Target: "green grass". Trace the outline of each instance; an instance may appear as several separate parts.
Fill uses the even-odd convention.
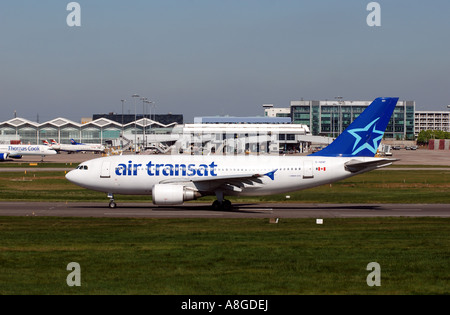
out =
[[[435,218],[393,218],[325,219],[323,225],[316,225],[314,219],[281,219],[278,224],[269,224],[269,219],[147,219],[0,217],[0,294],[450,294],[450,272],[448,268],[450,257],[450,240],[449,219]],[[70,287],[66,285],[67,264],[73,261],[81,265],[81,287]],[[369,262],[378,262],[381,267],[381,287],[369,287],[365,281],[369,271],[365,269]]]
[[[282,201],[312,203],[450,203],[450,171],[431,170],[388,170],[374,171],[331,184],[307,190],[271,196],[228,198],[234,202],[278,202]],[[0,172],[0,200],[7,201],[18,200],[39,201],[43,200],[52,201],[107,201],[106,194],[83,189],[66,180],[63,172],[40,171],[36,172]],[[115,195],[116,201],[143,201],[147,202],[151,200],[150,196],[127,196]],[[199,199],[210,203],[214,197]],[[290,199],[286,199],[286,195],[290,195]]]

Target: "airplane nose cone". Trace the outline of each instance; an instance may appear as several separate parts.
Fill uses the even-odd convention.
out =
[[[70,171],[65,175],[66,179],[73,183],[77,184],[78,183],[76,174],[75,170],[71,170],[73,171]]]

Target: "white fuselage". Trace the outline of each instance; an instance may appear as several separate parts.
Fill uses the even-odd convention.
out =
[[[309,188],[341,180],[362,172],[354,173],[347,171],[344,164],[355,158],[341,157],[294,156],[225,156],[219,155],[199,156],[177,155],[122,155],[95,159],[81,163],[78,168],[69,172],[66,177],[70,181],[80,186],[94,190],[114,194],[124,194],[147,195],[152,193],[152,187],[157,184],[180,184],[193,190],[199,191],[204,195],[213,195],[216,185],[222,178],[226,179],[224,194],[229,195],[255,196],[282,193]],[[241,180],[244,176],[258,175],[256,180]],[[361,157],[357,160],[368,162],[379,158]],[[239,179],[239,185],[233,185],[233,176]],[[275,170],[272,178],[266,174]]]
[[[0,153],[3,153],[7,154],[12,157],[18,156],[29,155],[38,155],[43,156],[48,155],[52,155],[56,154],[56,151],[47,146],[43,145],[0,145]]]
[[[87,144],[80,144],[76,145],[70,144],[54,144],[51,146],[54,150],[58,151],[75,152],[85,152],[83,151],[90,152],[104,152],[106,148],[102,145],[98,144],[93,145]]]

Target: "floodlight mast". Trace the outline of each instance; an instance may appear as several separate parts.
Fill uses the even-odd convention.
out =
[[[121,122],[122,120],[121,133],[121,137],[120,141],[121,145],[121,150],[123,150],[123,144],[124,128],[124,102],[126,102],[126,100],[125,99],[121,99],[122,107],[122,117]]]
[[[141,97],[137,94],[133,94],[132,97],[134,102],[135,112],[135,118],[134,127],[135,139],[133,144],[134,148],[134,152],[136,155],[137,143],[137,129],[136,122],[137,118],[136,109],[136,98],[137,98]]]

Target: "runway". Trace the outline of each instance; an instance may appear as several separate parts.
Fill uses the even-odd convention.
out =
[[[233,211],[211,211],[208,203],[188,203],[182,206],[175,206],[169,207],[155,206],[150,203],[119,203],[117,208],[109,209],[106,202],[0,202],[0,216],[48,216],[71,217],[119,217],[142,218],[341,218],[364,217],[441,217],[446,218],[450,217],[450,207],[446,204],[313,204],[291,203],[235,203]]]

